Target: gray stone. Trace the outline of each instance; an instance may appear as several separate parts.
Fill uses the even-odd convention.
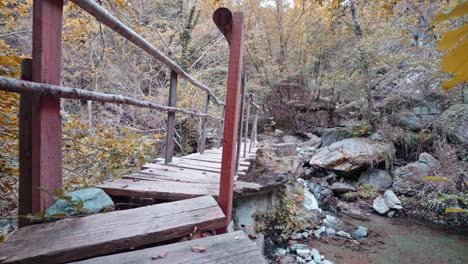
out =
[[[381,142],[372,141],[366,138],[350,138],[334,143],[328,147],[320,149],[318,153],[312,157],[309,163],[311,165],[317,167],[325,168],[332,171],[344,173],[350,172],[365,168],[370,167],[384,161],[386,157],[393,155],[394,151],[393,145]]]
[[[335,236],[336,234],[336,233],[335,229],[331,228],[326,228],[326,232],[327,236]]]
[[[330,203],[333,195],[333,193],[329,186],[329,184],[325,181],[323,180],[316,183],[313,182],[309,183],[308,188],[313,195],[314,195],[318,202],[319,207],[324,209],[325,210],[326,210]]]
[[[343,231],[339,231],[335,234],[340,237],[345,238],[351,239],[351,235],[348,233]]]
[[[281,257],[280,258],[278,263],[281,264],[292,264],[296,261],[295,260],[294,256],[290,255],[286,255]]]
[[[343,194],[349,192],[356,192],[356,187],[350,184],[339,182],[334,182],[330,187],[334,194]]]
[[[310,248],[308,246],[304,244],[297,243],[295,244],[290,246],[289,248],[291,252],[296,252],[298,250],[302,250]]]
[[[384,214],[390,210],[390,209],[387,205],[384,198],[381,196],[377,197],[376,197],[373,202],[373,209],[377,211],[378,213],[383,214]]]
[[[306,262],[302,257],[298,256],[296,256],[296,263],[301,264],[305,264]]]
[[[403,209],[401,202],[392,190],[387,190],[384,194],[384,199],[387,206],[392,209]]]
[[[302,239],[302,233],[294,233],[291,235],[291,239],[295,240],[299,240]]]
[[[330,215],[326,215],[326,217],[323,221],[323,224],[327,227],[337,229],[335,228],[342,226],[344,222],[336,217]]]
[[[317,148],[320,146],[321,142],[321,138],[316,136],[312,134],[311,133],[311,138],[307,141],[301,144],[300,147],[303,148],[307,148],[311,147],[316,149]]]
[[[284,143],[292,143],[296,145],[297,146],[301,145],[302,141],[296,137],[291,135],[285,135],[284,137],[283,135],[283,139],[282,137]]]
[[[334,263],[328,260],[323,260],[322,264],[334,264]]]
[[[302,235],[302,237],[307,238],[309,237],[309,233],[307,232],[303,232]]]
[[[334,127],[336,128],[332,128],[324,129],[322,134],[321,141],[324,146],[329,146],[334,143],[343,140],[343,139],[352,138],[354,135],[352,130],[348,128],[344,127]]]
[[[270,147],[278,157],[296,156],[297,154],[297,149],[295,144],[293,143],[282,143],[278,144],[274,144],[270,145]]]
[[[311,254],[314,260],[317,264],[321,264],[322,263],[322,259],[318,250],[316,249],[312,249]]]
[[[286,255],[287,251],[286,249],[281,248],[277,248],[275,251],[274,255],[277,256],[282,256]]]
[[[362,226],[358,226],[358,229],[356,230],[352,233],[352,237],[357,240],[363,239],[364,238],[368,236],[368,230],[367,228]]]
[[[451,142],[464,145],[465,147],[468,146],[468,104],[459,104],[452,106],[448,109],[443,112],[437,119],[434,124],[434,126],[440,135],[445,135]]]
[[[394,217],[396,213],[396,211],[394,210],[390,210],[389,212],[388,210],[387,216],[390,218]]]
[[[296,249],[296,254],[305,259],[306,258],[311,255],[311,251],[308,249],[298,249],[297,251]]]
[[[427,153],[422,153],[419,158],[417,162],[410,163],[405,166],[398,168],[394,171],[394,182],[392,187],[397,193],[404,194],[410,194],[414,193],[422,187],[425,183],[423,180],[423,178],[431,175],[441,166],[439,161]]]
[[[113,209],[114,205],[112,200],[103,190],[96,188],[89,188],[68,193],[66,196],[70,197],[70,202],[65,199],[59,199],[50,207],[46,210],[45,217],[50,217],[64,214],[68,216],[83,214],[87,214],[98,213],[107,210]],[[82,201],[82,207],[80,210],[79,206]]]
[[[382,133],[376,132],[372,134],[369,137],[369,139],[376,141],[383,141],[384,139],[382,135],[380,134]]]
[[[384,189],[388,188],[392,186],[393,180],[391,176],[387,171],[374,168],[370,168],[368,169],[362,173],[359,179],[359,183],[364,184],[370,185],[376,189],[377,190]]]
[[[400,125],[411,130],[420,130],[425,128],[429,128],[439,115],[440,115],[441,111],[438,106],[417,106],[397,114],[397,118]]]
[[[320,228],[315,231],[314,232],[314,236],[318,239],[320,239],[322,234],[325,232],[326,232],[326,228],[323,226],[320,227]]]

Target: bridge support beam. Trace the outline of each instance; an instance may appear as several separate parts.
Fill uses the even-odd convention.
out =
[[[226,38],[230,47],[229,64],[229,68],[227,84],[227,89],[223,146],[220,186],[218,202],[226,216],[226,224],[224,228],[217,231],[222,232],[226,232],[228,226],[231,221],[232,215],[233,193],[236,156],[236,146],[240,106],[239,106],[241,95],[240,89],[241,85],[241,76],[243,68],[243,37],[244,17],[242,12],[236,12],[232,14],[227,8],[219,8],[214,12],[213,19],[215,23]]]
[[[54,203],[53,197],[39,188],[47,189],[52,192],[57,189],[62,188],[62,165],[61,142],[61,130],[60,98],[48,96],[32,96],[32,213],[43,211]],[[32,70],[32,81],[42,83],[60,85],[61,59],[61,43],[63,0],[35,0],[33,3],[33,33]]]

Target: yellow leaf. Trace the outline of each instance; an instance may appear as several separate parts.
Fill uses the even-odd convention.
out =
[[[444,21],[450,19],[459,17],[468,14],[468,1],[464,1],[464,2],[456,6],[455,7],[444,12],[439,13],[431,22],[431,25],[433,25]]]
[[[438,181],[449,182],[451,181],[447,178],[438,176],[428,176],[421,179],[424,181]]]
[[[439,49],[444,51],[452,48],[460,41],[467,36],[468,32],[468,24],[460,28],[447,32],[442,39],[438,45]]]
[[[445,211],[445,213],[467,213],[468,211],[468,210],[460,208],[446,208]]]

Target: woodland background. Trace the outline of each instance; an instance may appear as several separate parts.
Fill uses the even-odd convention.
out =
[[[466,103],[468,94],[466,84],[456,86],[448,93],[441,89],[441,83],[449,77],[441,69],[440,62],[444,53],[436,47],[447,30],[466,25],[466,17],[433,25],[429,22],[439,13],[464,1],[406,0],[394,1],[376,0],[310,1],[274,0],[214,1],[152,0],[103,0],[98,2],[151,43],[162,50],[191,74],[224,98],[228,58],[227,44],[210,18],[219,4],[245,13],[245,48],[244,59],[248,90],[255,94],[255,100],[263,109],[262,126],[266,131],[275,128],[296,132],[305,131],[319,132],[323,128],[339,126],[354,126],[361,135],[377,130],[385,132],[401,145],[400,157],[406,160],[415,160],[420,152],[440,146],[434,138],[430,127],[407,125],[401,117],[402,110],[421,106],[442,111],[455,104]],[[129,172],[159,154],[164,148],[166,114],[128,106],[95,103],[88,101],[62,100],[63,131],[63,175],[65,187],[70,190],[86,187]],[[62,44],[62,85],[95,91],[126,95],[163,104],[167,103],[170,71],[162,65],[95,20],[69,1],[65,1]],[[19,77],[20,58],[31,57],[32,0],[0,0],[0,75]],[[18,95],[0,91],[0,217],[14,216],[17,203],[18,163]],[[199,120],[177,115],[177,152],[188,153],[196,150]],[[205,97],[203,92],[182,81],[178,91],[178,106],[203,110]],[[212,108],[213,114],[220,115],[220,109]]]

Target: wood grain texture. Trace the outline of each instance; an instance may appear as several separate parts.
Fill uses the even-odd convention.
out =
[[[174,141],[175,119],[175,112],[168,112],[167,125],[166,147],[165,160],[166,165],[172,161],[174,150]],[[169,96],[168,105],[172,107],[176,107],[177,99],[177,84],[178,82],[177,73],[171,70],[170,81],[170,89]]]
[[[8,258],[1,263],[61,263],[79,260],[148,245],[178,237],[184,236],[192,232],[195,226],[203,230],[211,230],[221,227],[225,222],[225,217],[215,200],[210,195],[198,198],[137,208],[129,210],[109,212],[80,218],[67,219],[45,224],[28,226],[20,229],[4,244],[0,246],[0,255]]]
[[[258,264],[267,263],[254,243],[241,231],[183,242],[135,251],[107,256],[87,260],[75,263],[84,264],[92,264],[96,263],[105,264],[128,264],[132,263],[137,264],[176,264],[180,263],[201,264],[223,264],[227,263],[244,264]],[[202,246],[206,252],[198,253],[192,252],[191,248],[195,245]],[[156,260],[151,257],[163,252],[167,253],[165,257]]]

